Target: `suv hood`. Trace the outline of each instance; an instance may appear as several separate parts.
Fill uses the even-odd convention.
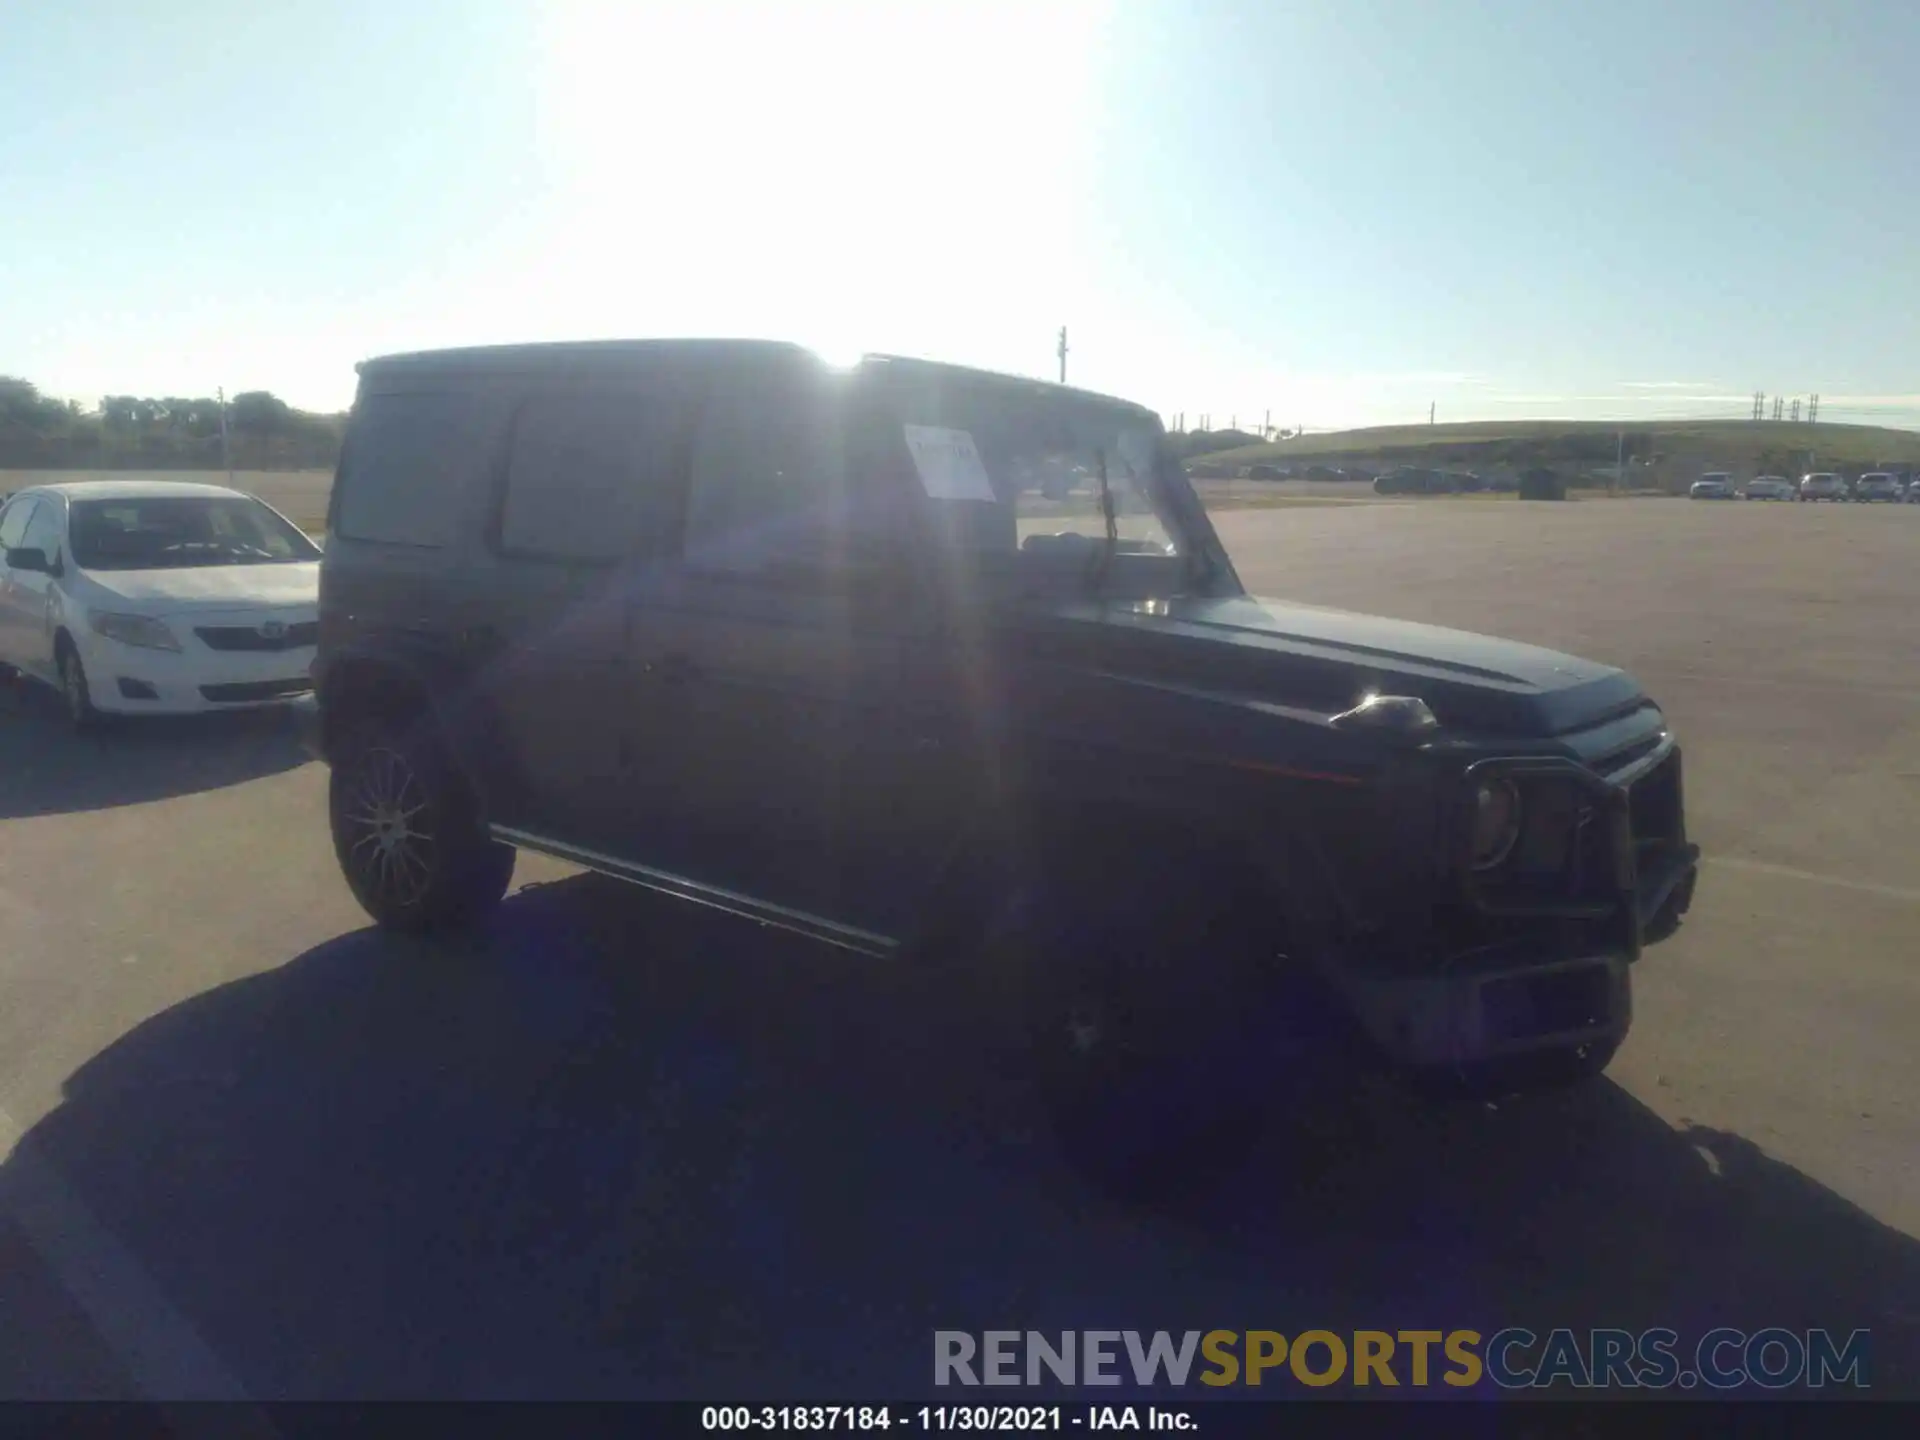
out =
[[[84,572],[98,604],[122,603],[147,609],[175,611],[245,607],[314,606],[318,600],[319,561],[291,562],[144,570]]]
[[[1102,624],[1111,641],[1102,649],[1108,669],[1123,676],[1185,685],[1196,690],[1226,691],[1327,716],[1350,707],[1369,692],[1415,695],[1426,701],[1446,730],[1537,739],[1562,735],[1646,702],[1638,683],[1619,669],[1528,644],[1429,625],[1320,607],[1241,598],[1074,606],[1060,617]]]

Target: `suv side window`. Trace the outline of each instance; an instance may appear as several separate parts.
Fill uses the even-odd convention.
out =
[[[786,579],[818,576],[849,559],[879,560],[892,550],[885,516],[893,507],[874,503],[881,496],[856,494],[856,476],[849,464],[845,406],[827,385],[791,384],[718,389],[707,402],[694,440],[685,534],[685,559],[690,569],[743,577]]]
[[[487,413],[477,398],[459,395],[395,393],[363,397],[356,406],[345,448],[332,529],[341,538],[428,548],[441,548],[453,542],[461,519],[464,487],[487,464],[492,428],[486,423]]]
[[[0,552],[9,551],[24,544],[24,536],[37,504],[34,498],[21,498],[13,501],[0,511]]]
[[[506,557],[606,564],[632,554],[645,537],[658,534],[660,526],[649,522],[660,514],[669,491],[678,409],[643,395],[537,396],[526,403],[516,417],[497,529],[498,550]]]

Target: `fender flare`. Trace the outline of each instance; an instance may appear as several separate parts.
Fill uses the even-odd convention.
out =
[[[428,647],[389,640],[370,639],[351,643],[329,653],[315,674],[315,696],[319,710],[317,737],[320,756],[331,764],[337,760],[356,711],[417,716],[431,728],[446,750],[448,761],[484,808],[492,733],[481,707],[472,696],[470,678]],[[362,692],[371,683],[375,686],[371,698]]]

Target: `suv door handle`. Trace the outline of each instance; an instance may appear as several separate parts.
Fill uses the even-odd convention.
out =
[[[671,652],[646,665],[645,671],[659,680],[674,684],[685,683],[699,678],[701,671],[692,659],[683,652]]]

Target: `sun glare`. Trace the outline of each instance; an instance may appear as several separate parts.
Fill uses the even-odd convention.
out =
[[[641,333],[746,333],[821,337],[822,352],[838,356],[881,347],[987,358],[1050,333],[1059,318],[1062,275],[1071,274],[1097,79],[1098,12],[1083,5],[1020,10],[1001,4],[721,4],[691,6],[562,4],[552,7],[544,39],[538,126],[554,192],[543,243],[543,309]]]

